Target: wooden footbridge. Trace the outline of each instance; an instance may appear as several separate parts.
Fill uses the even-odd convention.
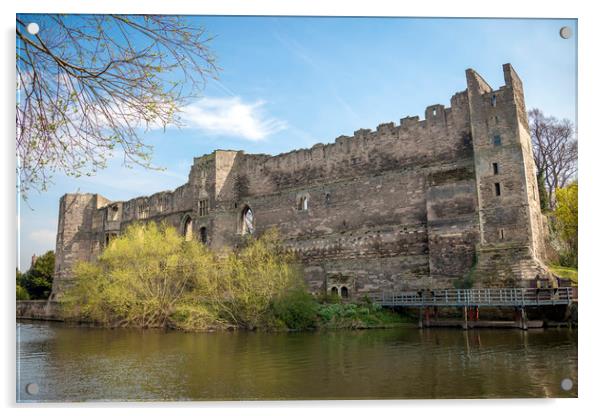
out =
[[[528,322],[526,308],[555,306],[560,305],[570,305],[576,301],[577,290],[571,287],[543,288],[505,288],[424,290],[372,293],[369,297],[373,303],[386,307],[399,307],[420,308],[418,327],[429,326],[453,326],[458,325],[465,329],[478,326],[517,327],[522,329],[537,326],[535,322]],[[514,321],[479,321],[479,307],[514,308]],[[439,307],[458,307],[463,309],[463,320],[449,321],[431,321],[431,317],[437,318]]]
[[[518,288],[461,289],[426,290],[372,293],[370,297],[373,303],[388,307],[426,307],[430,306],[453,307],[520,307],[554,305],[567,305],[575,301],[573,287],[561,287],[552,289]]]

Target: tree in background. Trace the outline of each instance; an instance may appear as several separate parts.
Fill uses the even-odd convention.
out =
[[[562,243],[562,248],[560,251],[560,262],[562,266],[573,267],[578,267],[578,182],[573,182],[567,186],[556,190],[556,197],[557,201],[554,213],[556,230]]]
[[[53,251],[49,251],[37,258],[35,262],[30,269],[19,277],[19,271],[17,274],[18,285],[23,287],[31,299],[48,299],[52,289],[52,285],[55,262],[55,256]]]
[[[118,151],[126,166],[138,165],[149,167],[152,148],[144,143],[139,135],[139,129],[178,123],[177,113],[186,100],[200,92],[208,75],[214,77],[217,71],[213,57],[208,48],[209,39],[203,27],[189,17],[148,15],[36,15],[17,15],[16,43],[17,103],[16,107],[18,174],[21,195],[26,198],[29,189],[46,190],[54,172],[59,171],[71,176],[91,175],[105,166],[108,159]],[[29,33],[26,26],[31,22],[37,23],[40,29],[38,34]]]
[[[21,284],[22,277],[23,275],[19,270],[17,267],[16,272],[16,300],[29,300],[29,295],[27,291]]]
[[[575,179],[577,172],[577,140],[575,136],[575,128],[571,121],[565,119],[561,121],[553,117],[546,117],[540,109],[531,109],[529,113],[529,124],[531,135],[533,151],[537,172],[538,184],[540,188],[540,200],[543,210],[554,209],[556,204],[555,189],[565,187],[570,181]],[[548,194],[542,199],[544,190]]]

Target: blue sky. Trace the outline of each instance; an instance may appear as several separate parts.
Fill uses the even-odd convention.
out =
[[[48,191],[40,194],[32,193],[27,204],[20,204],[20,268],[27,270],[32,253],[40,254],[54,248],[59,197],[68,192],[95,192],[115,201],[174,188],[186,182],[193,157],[209,153],[215,149],[239,149],[251,153],[275,154],[321,142],[331,142],[341,134],[351,135],[358,128],[374,128],[380,123],[394,121],[406,116],[418,115],[423,119],[425,106],[436,104],[448,105],[453,93],[466,89],[464,69],[471,67],[478,72],[495,88],[503,85],[502,64],[511,62],[523,81],[527,106],[540,108],[547,114],[576,121],[576,36],[564,41],[558,34],[560,27],[569,26],[577,33],[576,20],[496,19],[317,18],[271,17],[194,17],[216,38],[210,43],[220,68],[219,81],[208,81],[203,97],[189,104],[182,115],[187,127],[145,132],[142,137],[155,147],[153,163],[166,169],[162,172],[124,168],[116,157],[108,168],[92,178],[76,179],[58,175]]]

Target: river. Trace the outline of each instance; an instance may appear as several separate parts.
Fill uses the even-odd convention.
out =
[[[18,321],[17,326],[17,402],[109,401],[359,399],[503,398],[520,397],[577,397],[577,329],[546,329],[524,331],[508,329],[487,330],[431,329],[401,328],[376,330],[287,333],[236,332],[204,333],[187,333],[174,331],[90,328],[42,321]],[[573,380],[573,386],[568,392],[561,388],[562,379]],[[26,386],[34,382],[37,388],[36,394],[28,394]]]

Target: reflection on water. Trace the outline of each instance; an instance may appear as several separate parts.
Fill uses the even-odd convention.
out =
[[[119,329],[115,330],[75,327],[54,323],[21,321],[17,325],[17,401],[198,400],[357,399],[545,397],[577,397],[577,331],[567,329],[535,330],[475,330],[402,328],[382,330],[292,333],[185,333],[172,331]],[[571,378],[575,386],[568,393],[559,386],[563,378]],[[40,391],[36,396],[27,395],[25,388],[28,383],[37,383]]]

